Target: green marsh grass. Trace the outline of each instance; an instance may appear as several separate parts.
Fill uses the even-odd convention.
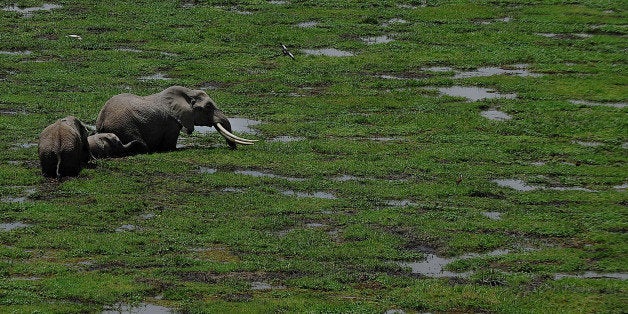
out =
[[[608,278],[604,274],[627,274],[626,207],[627,158],[626,11],[621,1],[319,1],[104,1],[52,1],[61,8],[33,11],[30,17],[0,7],[0,224],[20,222],[27,226],[0,231],[0,312],[96,312],[122,305],[154,304],[182,312],[406,312],[515,312],[621,313],[628,305],[625,280]],[[257,144],[230,151],[217,133],[181,135],[183,147],[173,152],[94,161],[77,178],[49,181],[41,177],[36,144],[40,130],[57,119],[71,114],[92,125],[101,107],[112,95],[128,92],[146,96],[173,85],[205,89],[227,115],[261,121],[247,137],[261,140]],[[462,274],[449,279],[416,274],[401,264],[423,261],[429,253],[455,260],[444,269]],[[440,94],[434,87],[481,87],[517,97],[473,101]],[[520,65],[537,76],[510,75],[454,78],[453,73],[485,67],[513,68]],[[351,52],[353,56],[338,57],[307,55],[304,50],[328,48]],[[517,179],[537,189],[521,191],[494,183],[496,179]],[[495,122],[479,114],[488,109],[503,111],[513,119]],[[556,274],[600,273],[600,278],[556,278]],[[368,45],[362,38],[387,35],[392,42]],[[41,1],[16,1],[19,8],[43,6]],[[285,44],[297,59],[283,57],[280,44]],[[591,106],[583,102],[625,104],[621,106]],[[276,176],[252,176],[240,171],[257,171]],[[287,135],[295,141],[271,141]],[[432,71],[432,67],[449,67],[450,71]],[[317,22],[311,27],[297,26],[304,22]],[[474,258],[455,259],[473,252]],[[488,255],[499,249],[506,254]],[[486,217],[497,211],[499,218]]]

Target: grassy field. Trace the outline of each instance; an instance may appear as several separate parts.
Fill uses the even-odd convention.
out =
[[[114,311],[241,312],[409,313],[422,312],[576,313],[622,313],[627,310],[628,144],[627,15],[625,1],[419,0],[156,1],[18,0],[1,3],[0,29],[0,313],[58,313]],[[206,90],[228,116],[241,119],[250,126],[235,133],[260,140],[256,145],[230,150],[218,133],[182,134],[178,151],[95,161],[76,178],[54,181],[41,177],[36,145],[41,129],[69,114],[93,125],[101,106],[113,95],[128,92],[140,95],[154,94],[173,84]],[[295,55],[295,61],[282,54],[281,43]]]

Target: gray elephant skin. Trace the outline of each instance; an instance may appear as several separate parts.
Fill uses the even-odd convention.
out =
[[[87,137],[91,158],[96,159],[114,157],[121,157],[138,152],[146,151],[146,146],[137,141],[132,141],[124,145],[119,138],[114,133],[98,133]]]
[[[183,127],[189,135],[194,131],[194,126],[214,126],[225,139],[231,148],[236,148],[236,143],[246,145],[253,144],[254,140],[239,138],[231,133],[231,126],[228,119],[209,96],[203,90],[194,90],[180,86],[171,86],[161,92],[146,96],[139,96],[127,93],[114,96],[105,103],[98,116],[96,123],[96,129],[98,133],[113,133],[118,136],[122,143],[137,141],[139,146],[143,146],[143,151],[135,151],[138,153],[149,152],[159,152],[175,150],[179,133]]]
[[[73,116],[67,116],[46,127],[40,135],[38,145],[38,151],[42,172],[45,177],[52,177],[59,178],[67,176],[77,176],[80,172],[83,166],[89,160],[88,131],[85,126],[80,120]]]

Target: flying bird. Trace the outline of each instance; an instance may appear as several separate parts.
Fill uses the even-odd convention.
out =
[[[294,61],[295,59],[294,55],[290,52],[284,44],[281,44],[282,50],[284,55],[286,55],[290,57],[291,57]]]

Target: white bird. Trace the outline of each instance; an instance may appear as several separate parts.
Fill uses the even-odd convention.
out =
[[[70,34],[72,35],[68,35],[67,37],[74,38],[80,40],[82,40],[82,37],[78,35]]]
[[[281,44],[282,50],[284,55],[286,55],[290,57],[294,60],[295,58],[293,54],[289,51],[288,51],[287,47],[283,44]]]

